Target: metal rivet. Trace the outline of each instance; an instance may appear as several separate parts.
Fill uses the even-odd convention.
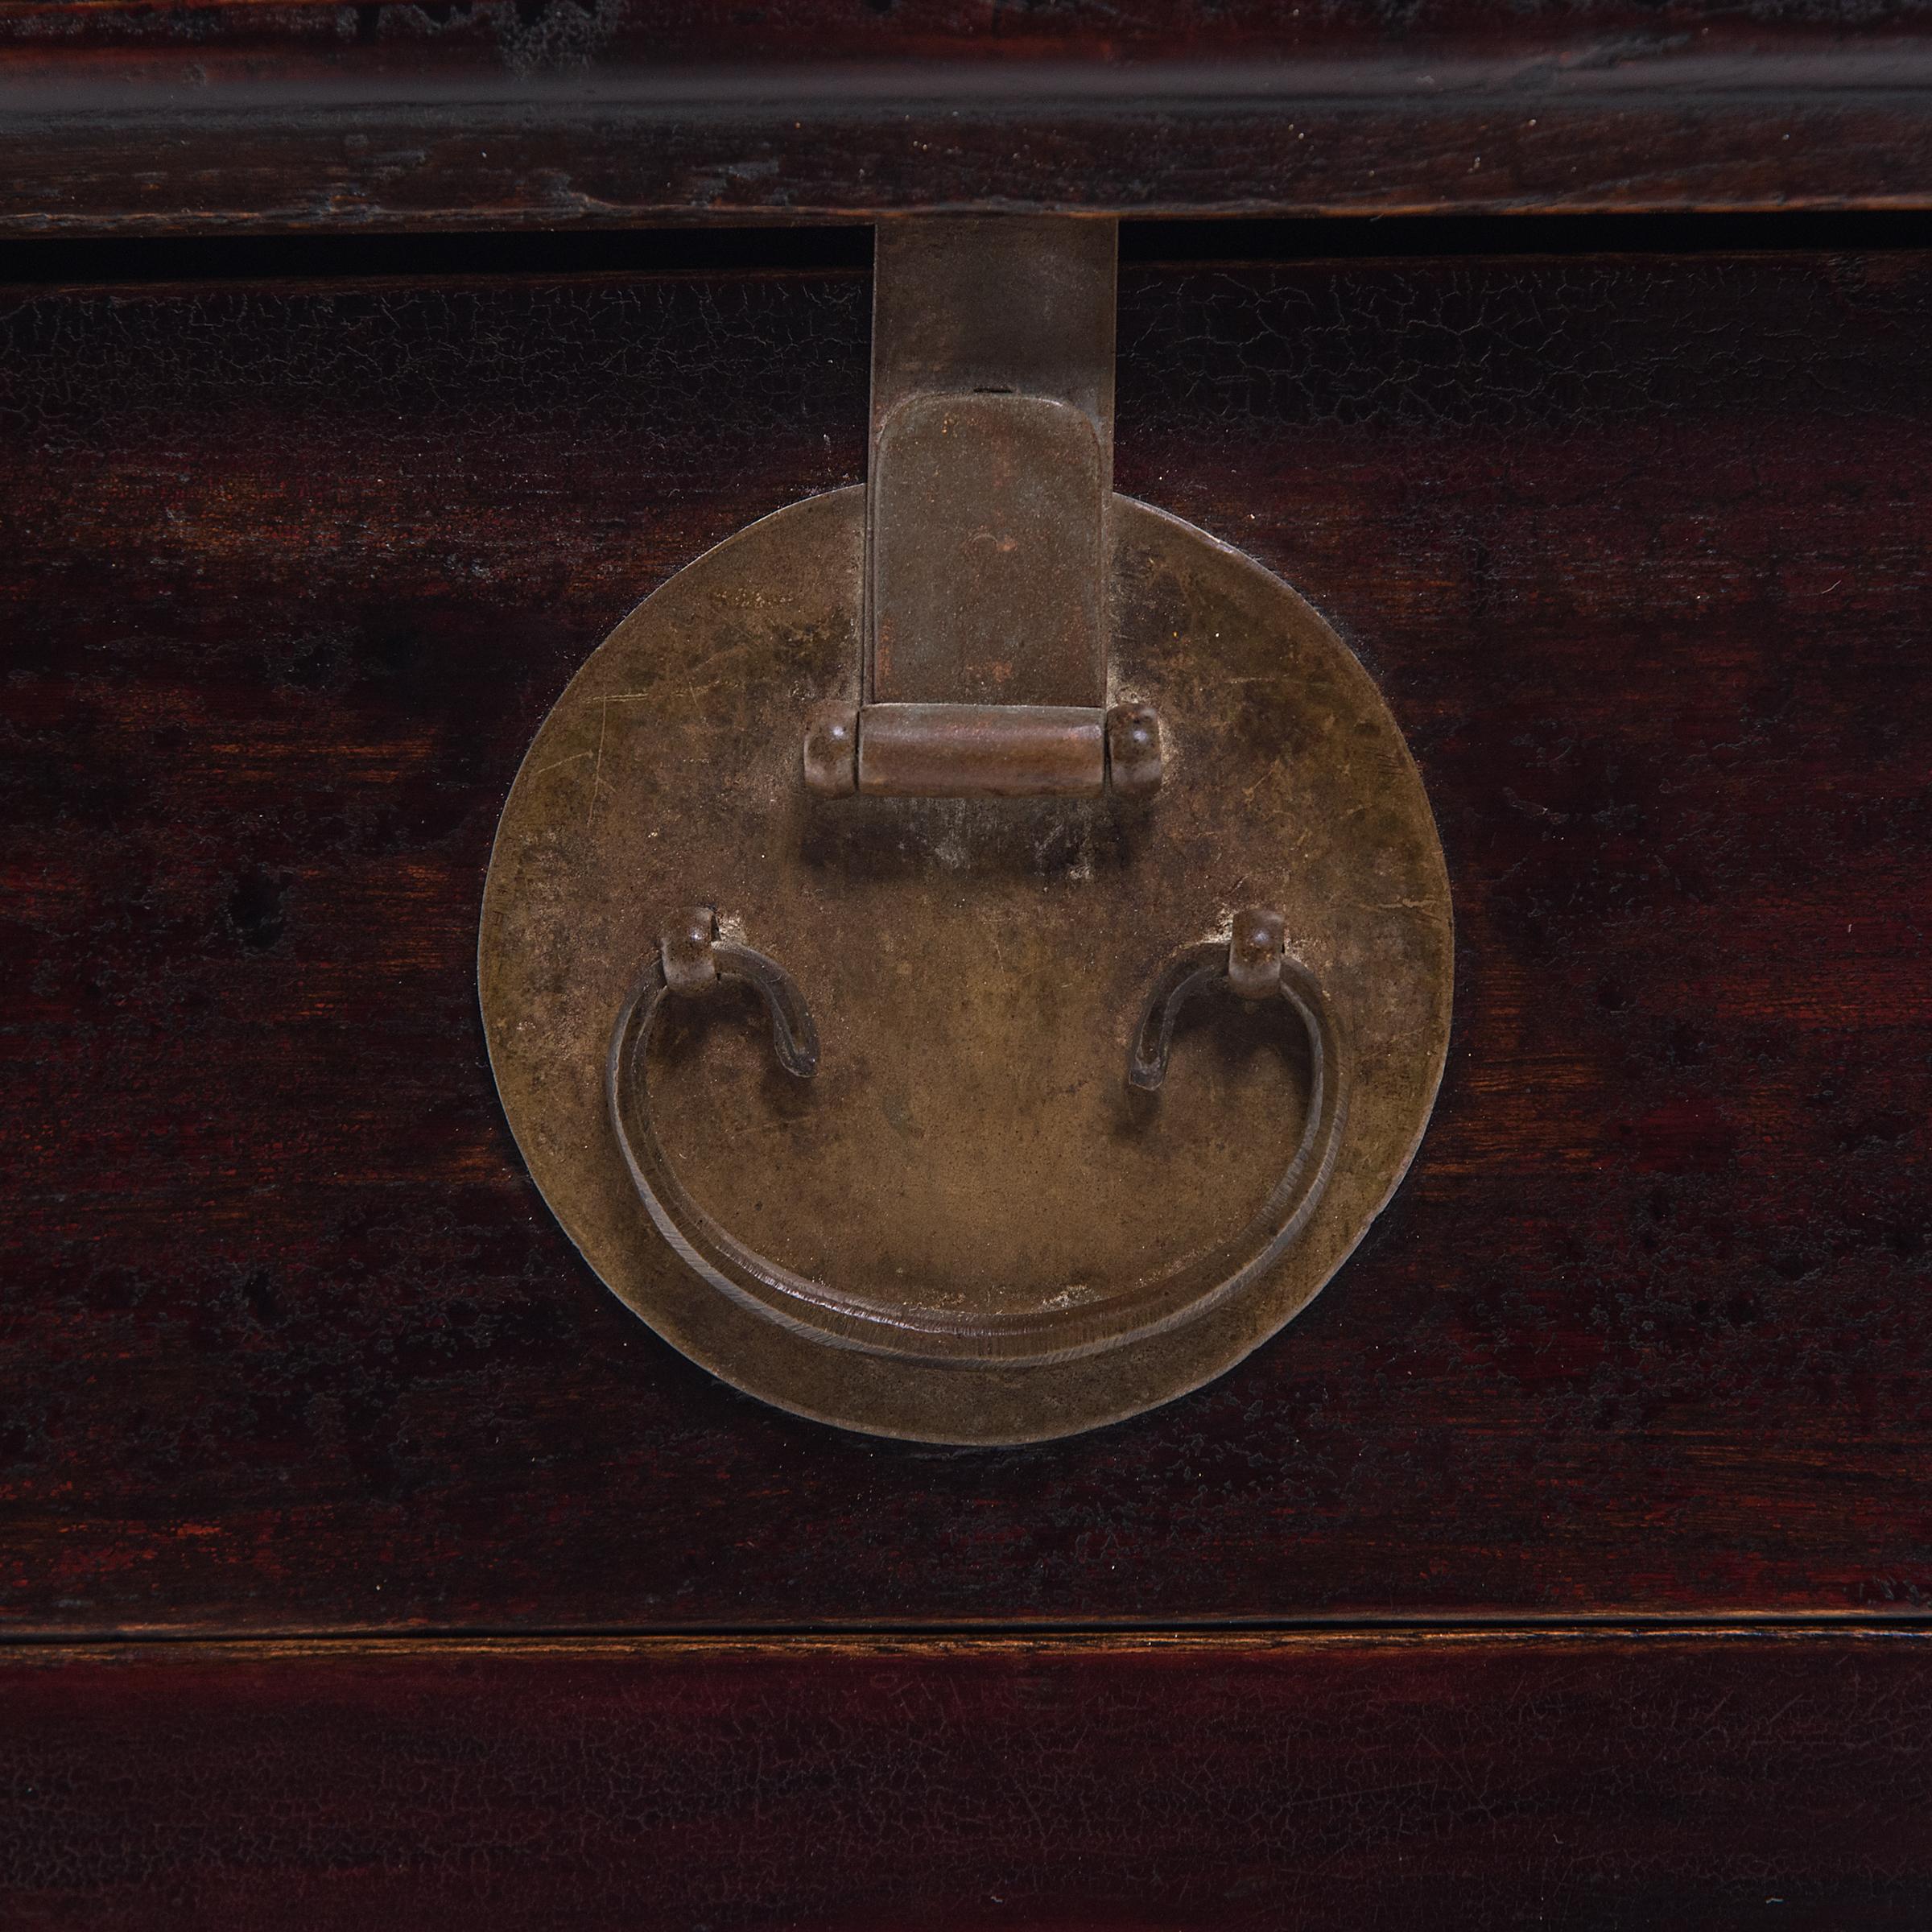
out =
[[[706,906],[692,909],[669,923],[660,935],[660,956],[666,986],[672,993],[698,997],[708,993],[716,985],[717,972],[712,947],[717,934],[714,909]]]
[[[1272,997],[1280,990],[1285,925],[1282,914],[1269,909],[1245,908],[1236,914],[1230,938],[1228,977],[1231,989],[1241,997],[1253,1000]]]
[[[803,752],[804,780],[810,791],[829,798],[850,795],[857,791],[857,707],[838,700],[814,704],[807,712]]]
[[[1115,795],[1129,797],[1149,795],[1158,789],[1162,780],[1162,745],[1158,716],[1151,706],[1127,704],[1113,706],[1107,713],[1106,730],[1109,783]]]

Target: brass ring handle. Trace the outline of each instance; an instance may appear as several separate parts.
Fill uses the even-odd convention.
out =
[[[1283,951],[1279,915],[1260,910],[1237,914],[1232,938],[1183,947],[1161,972],[1146,1002],[1129,1051],[1128,1084],[1148,1093],[1160,1088],[1180,1009],[1197,995],[1221,985],[1253,1001],[1279,997],[1298,1020],[1308,1042],[1310,1091],[1307,1116],[1289,1165],[1247,1225],[1204,1256],[1080,1307],[980,1318],[880,1302],[808,1279],[748,1248],[695,1201],[677,1177],[655,1132],[646,1072],[647,1052],[666,1006],[674,999],[704,996],[721,980],[750,985],[766,1005],[778,1064],[800,1079],[815,1072],[819,1044],[809,1009],[795,980],[773,960],[718,935],[714,912],[702,907],[670,926],[615,1026],[605,1068],[609,1115],[632,1181],[654,1224],[681,1259],[708,1283],[758,1312],[850,1348],[914,1359],[1027,1364],[1094,1353],[1191,1319],[1269,1266],[1306,1225],[1332,1177],[1345,1116],[1348,1082],[1340,1034],[1318,980]]]

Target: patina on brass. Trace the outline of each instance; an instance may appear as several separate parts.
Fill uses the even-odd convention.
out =
[[[857,700],[865,493],[856,488],[800,502],[753,526],[686,568],[621,623],[573,679],[532,745],[505,808],[485,892],[479,964],[489,1047],[510,1124],[546,1199],[597,1273],[670,1341],[729,1381],[779,1406],[853,1428],[939,1442],[1001,1443],[1052,1438],[1136,1413],[1220,1374],[1303,1307],[1358,1241],[1408,1165],[1429,1115],[1446,1051],[1452,972],[1450,897],[1420,778],[1373,682],[1315,612],[1262,568],[1174,518],[1122,497],[1111,506],[1113,695],[1155,704],[1167,723],[1167,781],[1148,799],[820,799],[799,783],[797,721],[806,704]],[[1261,1212],[1305,1137],[1310,1088],[1307,1041],[1272,1002],[1200,997],[1177,1011],[1165,1082],[1150,1095],[1125,1077],[1151,988],[1190,942],[1226,960],[1236,911],[1261,902],[1281,915],[1287,954],[1319,984],[1348,1059],[1348,1102],[1326,1188],[1275,1262],[1171,1325],[1093,1350],[1030,1361],[885,1352],[813,1331],[720,1290],[666,1244],[639,1196],[607,1108],[612,1033],[681,908],[716,906],[726,938],[780,961],[817,1024],[816,1074],[801,1080],[778,1064],[762,999],[731,980],[664,1013],[650,1051],[654,1133],[685,1194],[735,1241],[804,1280],[956,1330],[1105,1302],[1218,1249]]]
[[[861,694],[855,704],[815,708],[805,721],[804,782],[822,795],[998,797],[1146,795],[1158,788],[1162,770],[1158,720],[1146,705],[1108,710],[1108,516],[1111,500],[1117,232],[1113,222],[1051,217],[954,217],[883,224],[877,243]]]
[[[1278,1259],[1315,1209],[1333,1174],[1348,1084],[1340,1038],[1318,980],[1282,951],[1283,919],[1272,910],[1246,909],[1235,914],[1230,940],[1187,946],[1166,967],[1148,999],[1126,1060],[1129,1086],[1150,1094],[1162,1086],[1180,1011],[1192,997],[1220,984],[1250,1001],[1279,995],[1301,1026],[1307,1054],[1307,1100],[1299,1136],[1283,1172],[1252,1219],[1210,1249],[1128,1284],[1034,1307],[983,1313],[927,1307],[904,1294],[882,1299],[799,1274],[741,1241],[691,1199],[658,1137],[650,1088],[654,1036],[676,1001],[710,997],[721,980],[746,985],[766,1005],[777,1064],[802,1080],[816,1073],[817,1035],[802,993],[778,963],[719,934],[712,908],[699,908],[671,923],[616,1026],[606,1068],[608,1109],[635,1188],[658,1230],[686,1262],[719,1291],[827,1342],[926,1362],[1027,1365],[1118,1348],[1199,1317]]]
[[[910,221],[881,232],[870,486],[795,504],[701,557],[646,601],[594,652],[540,730],[506,805],[485,890],[479,977],[490,1054],[510,1123],[545,1197],[602,1278],[677,1347],[743,1389],[802,1414],[877,1433],[960,1443],[1034,1441],[1130,1415],[1216,1376],[1292,1317],[1340,1265],[1406,1168],[1429,1115],[1446,1051],[1452,963],[1448,886],[1426,797],[1395,724],[1363,669],[1305,602],[1257,565],[1179,521],[1111,492],[1113,231],[1105,223],[978,218]]]

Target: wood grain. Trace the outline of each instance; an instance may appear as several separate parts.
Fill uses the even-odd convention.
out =
[[[1923,1610],[1932,1596],[1932,1324],[1926,1172],[1932,714],[1926,682],[1932,258],[1886,257],[1403,261],[1132,270],[1122,294],[1118,479],[1279,568],[1344,631],[1381,679],[1431,787],[1458,895],[1459,1025],[1436,1125],[1381,1231],[1307,1317],[1223,1382],[1133,1424],[1036,1451],[950,1454],[844,1438],[735,1397],[654,1340],[578,1263],[520,1170],[484,1067],[473,987],[477,902],[494,818],[524,745],[573,667],[632,602],[710,541],[863,463],[867,283],[849,272],[12,291],[0,313],[0,586],[9,638],[0,741],[6,1107],[0,1117],[0,1586],[14,1632],[737,1627],[929,1622]]]
[[[1899,1634],[1547,1634],[1082,1642],[272,1645],[6,1652],[0,1670],[0,1887],[11,1924],[76,1927],[538,1927],[1044,1928],[1417,1932],[1426,1927],[1915,1929],[1932,1913],[1932,1637]]]
[[[1278,5],[1176,0],[1016,7],[971,0],[861,6],[838,0],[761,10],[602,0],[481,0],[458,6],[219,4],[188,8],[0,2],[0,233],[14,235],[625,225],[683,218],[812,221],[948,206],[1211,215],[1932,206],[1932,15],[1920,0],[1853,6],[1815,0],[1497,5],[1469,0]]]

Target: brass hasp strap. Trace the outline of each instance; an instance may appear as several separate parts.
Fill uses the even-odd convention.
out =
[[[860,699],[816,705],[807,716],[803,761],[807,785],[821,795],[959,796],[1145,795],[1162,782],[1161,729],[1150,707],[1108,699],[1108,527],[1112,485],[1117,228],[1113,221],[1059,217],[929,217],[883,221],[877,229]]]

